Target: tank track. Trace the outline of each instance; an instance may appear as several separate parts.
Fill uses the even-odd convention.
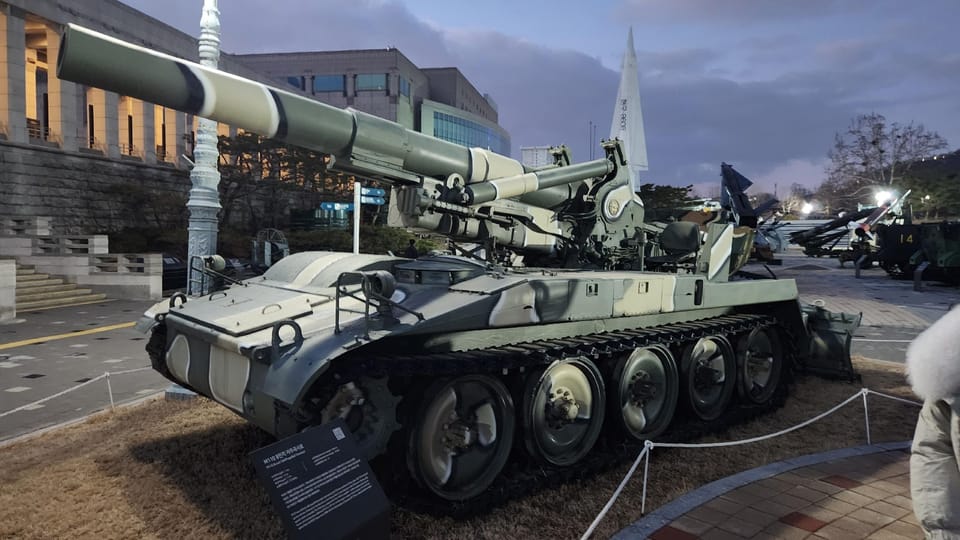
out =
[[[673,442],[686,441],[750,419],[784,404],[797,349],[795,338],[773,316],[756,314],[739,314],[662,326],[539,341],[461,352],[402,355],[381,354],[342,359],[334,375],[339,384],[362,376],[398,378],[409,381],[428,381],[440,377],[471,374],[496,375],[506,382],[512,375],[515,379],[527,370],[539,368],[565,357],[584,356],[594,361],[605,375],[618,355],[637,348],[658,344],[674,348],[683,346],[703,337],[719,335],[731,339],[757,328],[775,327],[779,330],[785,364],[776,394],[764,406],[749,406],[740,402],[735,394],[734,401],[725,413],[711,422],[680,418],[683,408],[679,407],[670,428],[659,438]],[[484,513],[507,502],[546,488],[588,478],[636,457],[643,444],[606,429],[591,453],[571,467],[556,467],[542,464],[524,452],[519,427],[511,459],[492,486],[480,495],[465,502],[452,502],[439,499],[420,487],[409,475],[403,456],[410,422],[405,418],[414,404],[402,402],[399,416],[404,428],[395,433],[386,456],[377,457],[372,464],[385,488],[398,505],[415,512],[464,518]]]

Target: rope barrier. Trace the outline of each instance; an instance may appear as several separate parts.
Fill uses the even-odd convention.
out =
[[[613,495],[604,507],[588,529],[581,538],[581,540],[586,540],[593,532],[596,527],[612,506],[618,497],[640,462],[648,453],[650,451],[646,446],[640,453],[634,462],[623,480],[615,491]]]
[[[861,390],[836,406],[825,412],[800,424],[782,430],[774,433],[742,440],[713,443],[691,444],[693,443],[652,443],[652,447],[677,448],[710,448],[742,445],[777,437],[807,426],[835,412],[841,408],[862,395],[863,391]]]
[[[865,388],[861,390],[861,392],[864,410],[864,415],[866,435],[868,445],[872,445],[871,438],[871,433],[869,421],[869,415],[868,404],[867,399],[868,393]]]
[[[921,408],[923,404],[919,402],[898,397],[882,393],[867,389],[863,389],[868,393],[883,397],[889,399],[917,406]]]
[[[835,412],[860,397],[863,401],[866,426],[867,442],[871,444],[870,437],[869,414],[867,408],[867,395],[871,394],[921,407],[922,403],[862,388],[861,390],[827,411],[796,425],[771,434],[734,441],[696,444],[688,443],[657,443],[648,440],[644,442],[644,447],[607,504],[603,508],[580,540],[587,540],[608,512],[633,474],[641,459],[646,459],[644,468],[641,501],[641,515],[645,514],[645,507],[649,470],[649,461],[653,448],[657,447],[670,448],[712,448],[733,446],[753,443],[781,436],[807,426]]]
[[[26,404],[0,414],[0,418],[19,411],[29,409],[35,406],[56,398],[95,382],[101,379],[106,379],[111,403],[111,410],[114,406],[113,397],[109,379],[110,375],[118,375],[153,369],[149,367],[139,368],[105,373],[79,384],[52,395],[33,402]]]

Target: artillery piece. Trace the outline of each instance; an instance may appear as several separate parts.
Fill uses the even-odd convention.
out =
[[[153,331],[147,348],[154,368],[170,379],[215,400],[279,438],[342,417],[366,455],[382,465],[380,478],[410,496],[441,502],[441,508],[496,503],[555,478],[570,477],[616,461],[618,452],[665,433],[723,425],[782,404],[794,368],[850,375],[849,339],[860,318],[800,305],[794,280],[733,281],[730,276],[749,256],[750,232],[737,232],[731,223],[714,223],[704,232],[695,224],[679,222],[656,226],[644,222],[642,201],[633,193],[619,141],[605,141],[603,158],[574,165],[561,149],[555,165],[534,169],[484,149],[461,147],[355,110],[341,110],[298,95],[141,48],[70,24],[60,45],[59,77],[212,119],[331,155],[334,167],[391,184],[393,210],[406,225],[461,240],[480,241],[515,255],[508,266],[443,254],[412,259],[385,255],[309,252],[288,255],[261,275],[198,299],[176,296],[149,309],[139,327]]]

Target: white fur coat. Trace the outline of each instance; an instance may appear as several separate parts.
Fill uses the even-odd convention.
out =
[[[960,306],[957,306],[922,333],[911,343],[907,351],[907,363],[908,377],[914,392],[925,400],[937,400],[946,399],[954,403],[960,395]]]

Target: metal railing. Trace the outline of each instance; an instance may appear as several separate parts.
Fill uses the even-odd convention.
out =
[[[124,156],[128,156],[143,159],[143,153],[140,149],[133,145],[125,144],[121,143],[119,146],[121,155]]]

